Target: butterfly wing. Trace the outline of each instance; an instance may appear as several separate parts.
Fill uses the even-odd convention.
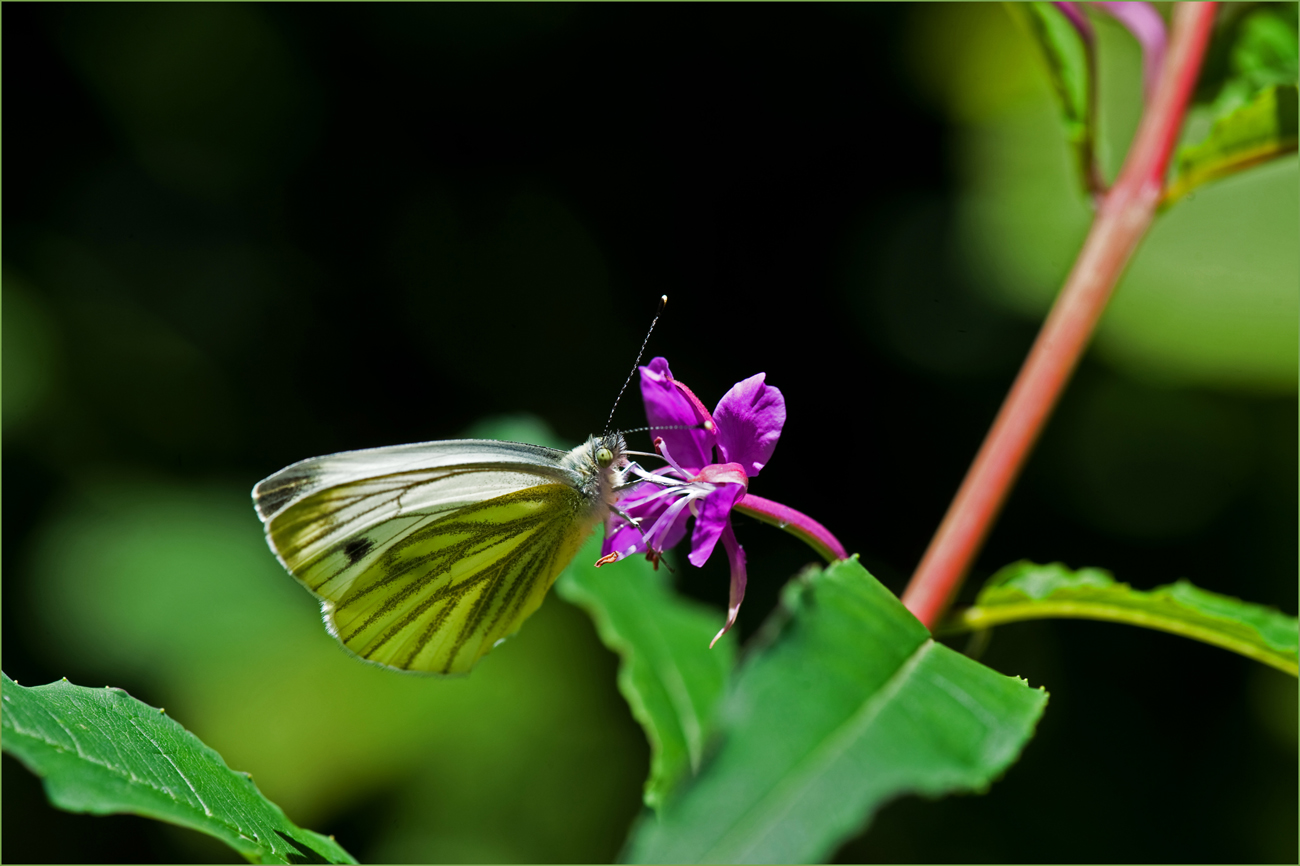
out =
[[[448,674],[465,673],[498,642],[513,633],[541,603],[554,580],[571,559],[592,527],[603,517],[603,508],[580,490],[579,477],[562,463],[567,453],[539,446],[479,440],[455,440],[342,453],[299,462],[259,483],[252,494],[271,547],[288,570],[320,599],[328,628],[348,649],[364,659],[399,669]]]

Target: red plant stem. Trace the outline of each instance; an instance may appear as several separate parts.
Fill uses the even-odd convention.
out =
[[[1153,219],[1163,190],[1165,173],[1209,39],[1217,4],[1212,2],[1177,3],[1169,46],[1152,101],[1146,110],[1117,181],[1100,202],[1097,213],[1081,251],[1003,405],[901,599],[925,626],[932,628],[944,614],[981,547],[1012,486],[1086,346],[1125,267]]]

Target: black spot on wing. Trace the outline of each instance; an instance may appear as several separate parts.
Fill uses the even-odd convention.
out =
[[[358,537],[348,541],[344,548],[344,553],[348,558],[349,565],[354,564],[367,555],[374,548],[374,540],[364,537]]]

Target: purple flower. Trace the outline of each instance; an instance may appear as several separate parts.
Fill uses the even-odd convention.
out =
[[[644,552],[656,566],[664,551],[685,539],[687,518],[695,517],[688,560],[697,567],[706,562],[720,539],[731,566],[730,602],[726,622],[710,646],[734,625],[746,587],[746,559],[730,524],[730,511],[738,508],[754,516],[784,525],[795,522],[794,531],[807,537],[818,549],[844,559],[843,548],[822,526],[795,511],[748,494],[749,481],[769,462],[786,419],[784,399],[779,389],[766,385],[763,372],[738,383],[720,400],[712,415],[686,385],[673,379],[666,360],[660,357],[640,368],[642,393],[656,450],[668,465],[650,473],[633,463],[628,470],[642,481],[620,503],[621,515],[611,515],[599,565]]]

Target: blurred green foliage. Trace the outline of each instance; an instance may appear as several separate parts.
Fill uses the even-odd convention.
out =
[[[1252,475],[1260,470],[1265,447],[1260,421],[1220,394],[1171,390],[1147,391],[1120,380],[1080,386],[1074,402],[1061,413],[1050,448],[1063,456],[1052,475],[1061,484],[1063,505],[1114,534],[1136,538],[1187,537],[1207,526],[1243,489]]]
[[[1298,68],[1297,13],[1295,4],[1250,5],[1238,4],[1226,7],[1210,45],[1204,69],[1188,113],[1176,157],[1176,168],[1164,201],[1169,204],[1201,185],[1297,150],[1297,83]]]
[[[1204,70],[1194,95],[1194,105],[1184,139],[1194,142],[1208,120],[1224,117],[1242,107],[1259,91],[1276,85],[1295,84],[1300,70],[1297,34],[1297,7],[1293,4],[1252,4],[1242,3],[1225,7],[1206,57]],[[1201,114],[1202,105],[1209,111],[1208,118]]]
[[[1300,231],[1300,205],[1295,196],[1297,161],[1292,157],[1203,188],[1157,220],[1120,284],[1097,335],[1098,356],[1125,373],[1166,386],[1200,385],[1290,392],[1296,387],[1297,319],[1300,315],[1300,252],[1293,240]],[[967,49],[969,67],[952,69],[956,101],[985,79],[978,71],[998,63],[1025,71],[1024,96],[967,122],[955,151],[963,176],[959,243],[976,291],[1007,310],[1038,319],[1047,311],[1086,233],[1092,211],[1076,186],[1065,147],[1047,144],[1062,137],[1048,85],[1040,81],[1031,97],[1033,67],[1005,56],[1033,50],[1026,40],[1016,41],[1011,33],[974,43]],[[1112,178],[1135,128],[1141,105],[1140,48],[1117,23],[1096,17],[1102,163]],[[988,85],[1003,93],[1012,88],[998,80]],[[981,13],[991,18],[1002,13],[992,7]],[[992,95],[974,101],[992,105]]]
[[[1026,38],[1036,46],[1043,61],[1047,79],[1056,95],[1066,138],[1069,143],[1075,164],[1075,175],[1085,196],[1092,193],[1091,183],[1095,181],[1095,140],[1097,132],[1095,51],[1091,34],[1084,35],[1061,7],[1049,2],[1006,3],[1003,7],[1022,29]]]
[[[3,424],[6,432],[20,427],[26,419],[38,413],[56,387],[59,352],[56,327],[39,302],[19,279],[7,273],[3,277],[4,296],[3,339]]]

